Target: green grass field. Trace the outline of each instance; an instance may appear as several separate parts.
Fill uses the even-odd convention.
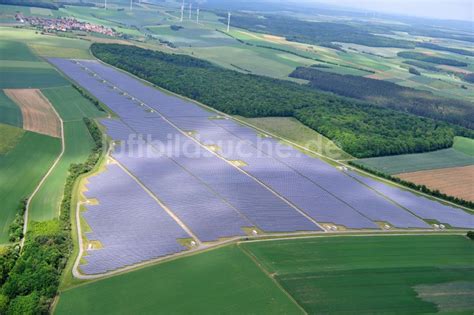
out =
[[[1,137],[0,148],[0,155],[4,155],[14,148],[24,134],[24,130],[23,129],[4,124],[0,123],[0,133]]]
[[[357,164],[389,174],[398,174],[408,172],[463,166],[474,165],[474,160],[472,156],[464,153],[472,152],[471,144],[473,140],[457,140],[457,145],[455,144],[454,148],[445,149],[431,152],[415,154],[409,154],[361,159],[354,161]]]
[[[47,63],[38,59],[25,43],[17,41],[6,40],[2,37],[0,41],[0,71],[2,74],[0,77],[0,88],[39,88],[68,85],[68,81],[63,77],[51,66]],[[0,27],[0,32],[4,29]]]
[[[16,215],[16,209],[20,200],[30,195],[42,177],[47,171],[59,153],[61,145],[59,139],[30,132],[25,132],[25,134],[14,148],[4,155],[0,155],[0,243],[4,243],[8,241],[8,227]]]
[[[239,245],[251,254],[300,303],[308,313],[335,314],[418,314],[436,313],[438,302],[444,309],[470,315],[474,309],[473,291],[466,294],[465,288],[474,286],[474,242],[462,236],[394,236],[326,237],[245,243]],[[417,296],[420,291],[422,296]]]
[[[93,141],[86,126],[82,120],[64,122],[65,150],[63,156],[52,172],[48,177],[32,200],[30,206],[30,210],[29,221],[43,221],[57,218],[59,214],[60,204],[63,196],[64,186],[68,173],[68,169],[71,163],[80,163],[86,160],[93,146]]]
[[[235,244],[218,249],[168,262],[87,284],[62,292],[56,309],[55,314],[298,314],[302,313],[296,304],[245,254]]]
[[[8,124],[12,126],[20,127],[21,128],[23,124],[22,114],[20,109],[10,98],[6,96],[2,90],[0,90],[0,123]]]
[[[77,90],[70,86],[55,88],[41,90],[42,92],[50,101],[58,112],[58,113],[64,121],[80,120],[85,117],[92,118],[105,117],[106,113],[98,110],[93,104],[82,96]]]
[[[474,139],[471,139],[463,137],[455,137],[454,141],[453,148],[468,155],[472,157],[474,157]]]
[[[27,45],[21,42],[15,41],[2,40],[0,43],[1,59],[11,60],[28,61],[39,61],[37,57],[28,49]]]
[[[294,118],[286,117],[249,118],[236,117],[254,126],[291,141],[297,144],[334,159],[350,159],[353,157],[345,152],[334,144],[332,141],[313,130],[307,127]]]
[[[0,27],[0,32],[2,35],[2,40],[9,41],[20,41],[25,44],[30,48],[30,53],[44,57],[52,57],[75,58],[90,59],[91,57],[88,50],[90,42],[83,40],[76,39],[51,35],[45,35],[38,33],[31,29],[25,29],[9,27]],[[4,8],[6,6],[0,6],[0,10]]]

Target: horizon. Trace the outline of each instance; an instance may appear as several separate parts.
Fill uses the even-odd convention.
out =
[[[341,0],[336,4],[329,0],[319,0],[315,1],[307,0],[290,0],[290,2],[303,4],[324,5],[329,5],[335,8],[346,9],[353,9],[364,10],[386,14],[403,15],[403,16],[435,19],[444,20],[453,20],[469,22],[473,23],[474,11],[473,1],[468,0],[440,1],[434,3],[429,0],[384,0],[380,1],[374,0]],[[277,0],[276,2],[282,3],[284,1]]]

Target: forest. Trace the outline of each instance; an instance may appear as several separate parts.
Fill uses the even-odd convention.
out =
[[[456,53],[462,55],[470,56],[474,56],[474,52],[472,51],[467,50],[463,49],[448,47],[446,47],[431,43],[427,42],[423,42],[416,45],[419,47],[426,48],[434,50],[451,52]]]
[[[375,35],[362,28],[341,23],[323,22],[314,22],[304,21],[283,16],[273,15],[268,15],[263,18],[253,15],[236,15],[232,17],[232,25],[236,27],[243,28],[251,31],[276,35],[284,37],[288,40],[310,44],[314,44],[326,46],[332,48],[338,48],[331,42],[341,42],[352,43],[374,47],[385,47],[414,48],[415,44],[409,41],[396,39]],[[227,23],[227,19],[222,17],[221,22]]]
[[[402,58],[411,59],[426,62],[443,65],[455,66],[460,67],[467,67],[468,65],[467,63],[452,59],[433,56],[432,56],[417,52],[405,51],[404,51],[397,53],[397,55]]]
[[[438,72],[442,71],[432,64],[426,62],[415,60],[407,60],[403,62],[406,64],[411,65],[412,65],[422,69],[434,72]]]
[[[190,56],[164,53],[126,45],[94,43],[91,47],[92,53],[101,60],[178,94],[191,98],[228,114],[241,115],[246,117],[293,116],[308,126],[333,140],[353,156],[363,157],[427,151],[452,146],[453,135],[471,132],[445,123],[364,103],[360,101],[318,91],[310,87],[293,82],[238,72],[222,68],[205,61]]]
[[[449,99],[437,96],[428,91],[423,91],[401,86],[391,82],[351,75],[344,75],[332,73],[311,68],[299,67],[289,76],[310,81],[308,85],[316,89],[332,92],[343,96],[350,97],[366,101],[370,103],[421,116],[445,121],[463,126],[467,128],[474,129],[474,107],[470,102],[456,99]]]

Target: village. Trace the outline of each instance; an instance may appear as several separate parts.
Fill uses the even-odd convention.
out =
[[[91,32],[105,35],[115,37],[119,37],[122,35],[114,30],[114,29],[100,25],[93,24],[86,22],[82,22],[74,18],[57,18],[29,17],[25,17],[20,12],[15,15],[16,20],[21,23],[28,23],[32,26],[39,28],[46,32],[58,32],[78,31]]]

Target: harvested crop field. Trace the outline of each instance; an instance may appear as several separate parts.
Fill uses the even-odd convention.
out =
[[[51,104],[43,95],[39,89],[5,89],[4,92],[9,97],[20,107],[23,118],[23,129],[55,137],[61,137],[61,123]]]
[[[395,175],[404,180],[420,185],[425,185],[431,189],[436,189],[443,193],[453,196],[461,198],[465,200],[474,201],[474,186],[473,182],[474,174],[474,165],[469,166],[457,167],[412,172]]]

